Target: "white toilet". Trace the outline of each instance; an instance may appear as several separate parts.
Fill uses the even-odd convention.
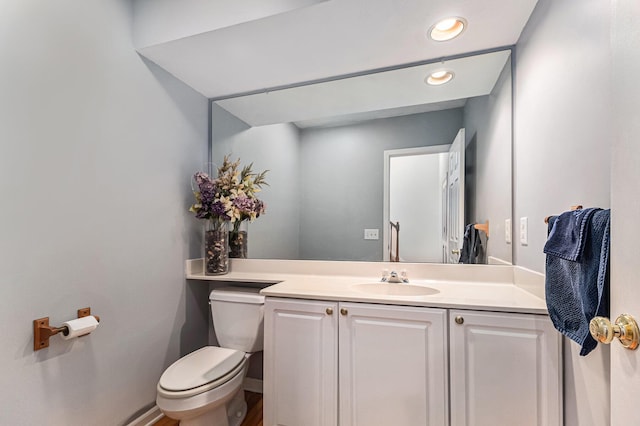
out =
[[[193,352],[176,361],[163,373],[157,386],[157,405],[165,415],[180,421],[180,426],[239,426],[245,416],[247,409],[242,384],[246,373],[250,355],[263,349],[263,330],[264,296],[258,295],[259,289],[243,287],[227,287],[213,290],[210,295],[210,302],[214,327],[220,347],[207,346]]]

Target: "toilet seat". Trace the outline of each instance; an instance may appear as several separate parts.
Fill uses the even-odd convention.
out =
[[[246,354],[241,351],[225,348],[206,346],[176,361],[163,373],[157,386],[158,394],[166,398],[173,399],[185,398],[205,392],[220,386],[234,378],[238,374],[242,372],[246,363]]]

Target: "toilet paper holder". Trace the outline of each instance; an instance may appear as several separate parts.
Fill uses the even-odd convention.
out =
[[[69,332],[66,326],[58,327],[51,327],[49,324],[49,317],[44,317],[33,321],[34,343],[34,352],[49,346],[49,338],[52,336],[62,332],[62,333]],[[81,318],[92,315],[90,307],[77,309],[77,318]],[[100,318],[96,315],[93,315],[99,323]]]

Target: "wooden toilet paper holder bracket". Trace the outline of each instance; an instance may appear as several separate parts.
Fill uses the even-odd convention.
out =
[[[67,327],[51,327],[49,324],[49,317],[44,317],[33,321],[34,345],[34,352],[49,346],[49,338],[61,332],[65,334],[69,333]],[[77,309],[77,318],[81,318],[92,315],[90,307]],[[94,316],[99,323],[100,318],[94,314]]]

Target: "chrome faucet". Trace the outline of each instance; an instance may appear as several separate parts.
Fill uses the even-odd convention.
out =
[[[391,271],[389,275],[387,275],[387,270],[383,271],[383,276],[381,280],[382,282],[395,283],[408,283],[409,281],[406,270],[401,271],[400,277],[396,271]]]

